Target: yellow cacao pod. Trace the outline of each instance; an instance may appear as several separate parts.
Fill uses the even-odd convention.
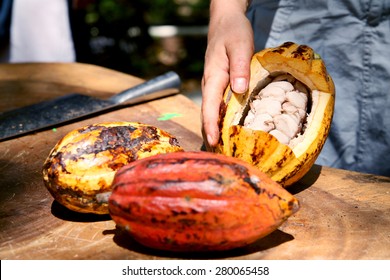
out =
[[[45,185],[53,197],[61,204],[71,210],[83,213],[108,214],[108,203],[96,201],[96,194],[110,192],[116,170],[131,162],[150,156],[163,153],[184,151],[179,145],[177,139],[168,133],[154,126],[133,122],[110,122],[90,125],[71,131],[60,140],[51,151],[43,166],[43,177]]]
[[[215,152],[239,158],[255,166],[268,175],[275,181],[286,187],[296,182],[307,173],[314,163],[322,148],[328,135],[333,115],[335,98],[335,89],[333,81],[326,69],[324,62],[310,47],[291,42],[287,42],[277,47],[265,49],[255,54],[251,61],[250,72],[251,70],[249,89],[245,94],[236,94],[232,92],[230,85],[226,88],[220,108],[220,127],[221,131],[219,142],[214,148]]]

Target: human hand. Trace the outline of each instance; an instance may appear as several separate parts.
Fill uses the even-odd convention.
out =
[[[221,103],[223,93],[230,82],[232,90],[236,93],[243,93],[247,91],[249,82],[250,72],[250,61],[254,52],[253,31],[249,21],[245,15],[246,7],[246,1],[226,1],[220,0],[211,2],[210,11],[210,20],[208,38],[208,43],[205,56],[205,60],[204,71],[202,81],[202,122],[204,138],[207,146],[215,146],[219,138],[219,131],[218,124],[220,103]]]

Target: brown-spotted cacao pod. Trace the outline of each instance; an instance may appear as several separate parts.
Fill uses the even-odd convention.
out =
[[[118,171],[114,179],[112,193],[109,198],[109,210],[112,218],[120,228],[124,229],[137,241],[143,245],[157,249],[175,251],[191,251],[226,250],[244,246],[252,243],[258,239],[267,235],[279,227],[285,220],[299,209],[298,200],[286,190],[252,165],[235,158],[208,152],[180,152],[153,156],[129,164]]]
[[[304,176],[313,165],[321,150],[328,135],[333,115],[335,98],[335,87],[322,59],[308,46],[287,42],[278,47],[265,49],[255,54],[252,59],[250,68],[251,72],[249,90],[244,94],[234,94],[228,86],[224,94],[220,112],[220,137],[219,142],[213,151],[227,155],[239,158],[257,167],[268,175],[275,181],[286,187],[294,183]]]
[[[133,122],[111,122],[90,125],[71,131],[60,140],[51,151],[44,164],[43,169],[44,184],[52,195],[59,203],[76,212],[102,214],[108,214],[108,204],[95,201],[96,194],[110,191],[114,175],[119,168],[135,160],[161,153],[184,151],[179,145],[177,139],[168,133],[154,126]]]

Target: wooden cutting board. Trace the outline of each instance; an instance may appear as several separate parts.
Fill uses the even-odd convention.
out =
[[[157,126],[175,135],[186,150],[200,150],[202,145],[199,107],[182,94],[118,110],[60,127],[0,143],[0,259],[213,259],[390,259],[390,178],[340,170],[315,165],[301,181],[289,189],[300,200],[301,209],[277,230],[268,236],[247,247],[225,252],[215,252],[184,254],[158,251],[143,247],[117,229],[109,216],[99,216],[75,213],[68,210],[55,202],[43,185],[41,168],[52,147],[69,131],[88,124],[106,121],[138,121]],[[107,97],[128,87],[141,82],[139,78],[100,67],[78,63],[68,64],[51,64],[0,64],[0,111],[15,108],[51,98],[71,92],[79,92],[99,97]]]

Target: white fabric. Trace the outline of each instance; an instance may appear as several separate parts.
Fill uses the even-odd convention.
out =
[[[75,61],[75,54],[69,20],[67,0],[14,0],[13,3],[10,42],[10,62],[71,62]]]

